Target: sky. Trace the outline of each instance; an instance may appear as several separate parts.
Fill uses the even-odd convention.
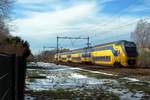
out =
[[[11,34],[15,36],[19,36],[23,39],[29,41],[32,52],[35,54],[43,50],[43,47],[56,47],[56,36],[83,37],[90,37],[90,43],[92,46],[98,44],[120,40],[132,40],[129,33],[133,32],[136,27],[137,22],[141,19],[144,19],[150,17],[150,0],[17,0],[14,4],[12,11],[12,21],[10,22],[13,27],[11,27]],[[72,49],[84,47],[86,46],[86,40],[62,40],[62,38],[59,42],[59,46],[65,48],[70,48]]]

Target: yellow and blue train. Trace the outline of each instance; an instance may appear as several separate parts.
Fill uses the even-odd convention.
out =
[[[59,53],[55,55],[55,60],[59,60],[57,61],[62,62],[69,63],[67,62],[78,63],[90,63],[100,65],[104,65],[121,66],[135,66],[137,61],[138,55],[136,44],[134,42],[123,40],[118,41],[109,43],[107,43],[103,44],[94,46],[94,47],[78,49],[67,52]]]

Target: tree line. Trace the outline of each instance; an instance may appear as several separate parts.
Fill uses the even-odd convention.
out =
[[[49,62],[54,62],[54,56],[57,52],[57,49],[53,49],[51,50],[47,50],[43,51],[37,55],[35,55],[35,57],[36,61],[40,61]],[[65,48],[61,48],[60,50],[59,48],[59,53],[70,51],[70,50]]]

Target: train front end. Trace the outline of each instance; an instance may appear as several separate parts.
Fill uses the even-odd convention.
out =
[[[138,54],[136,44],[133,42],[125,42],[124,45],[124,49],[126,57],[126,65],[129,66],[136,66],[137,62]]]

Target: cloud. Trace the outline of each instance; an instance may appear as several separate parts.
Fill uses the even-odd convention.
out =
[[[36,36],[40,37],[44,35],[54,35],[55,33],[66,32],[70,27],[71,29],[70,25],[73,26],[74,26],[73,23],[77,23],[78,22],[82,19],[86,18],[86,17],[90,16],[90,12],[92,12],[94,8],[94,5],[89,4],[85,4],[83,5],[79,5],[69,8],[70,9],[60,10],[55,12],[37,13],[29,13],[29,14],[31,17],[23,19],[18,19],[13,22],[18,26],[18,31],[22,33],[22,36]]]
[[[39,47],[34,45],[37,43],[40,46],[42,46],[44,43],[46,46],[46,42],[44,41],[51,39],[50,41],[55,41],[55,37],[59,34],[63,35],[69,32],[76,32],[77,27],[76,24],[78,24],[84,19],[91,16],[91,12],[95,11],[94,10],[94,4],[80,4],[82,5],[77,5],[69,8],[67,9],[60,10],[51,12],[45,12],[41,13],[33,12],[27,13],[31,16],[23,19],[17,19],[13,21],[13,24],[16,25],[17,29],[11,33],[14,35],[18,35],[25,39],[27,39],[30,43],[32,48]],[[56,42],[50,42],[54,44]],[[41,44],[42,42],[43,44]]]
[[[140,1],[137,1],[138,5],[137,3],[135,7],[134,5],[134,8],[128,10],[128,11],[133,13],[133,12],[137,13],[137,12],[142,13],[146,12],[149,13],[150,11],[150,0],[144,0]]]
[[[146,6],[140,5],[142,6],[136,6],[138,7],[134,8],[128,12],[142,12],[142,11],[146,12],[150,12],[150,6]]]
[[[100,0],[100,3],[104,4],[102,3],[107,3],[117,1],[115,0]]]
[[[18,1],[14,3],[15,7],[14,5],[15,9],[14,7],[13,12],[17,14],[19,13],[20,15],[24,15],[28,17],[29,16],[31,16],[27,14],[25,15],[24,13],[39,12],[39,13],[43,12],[52,11],[63,9],[67,7],[67,5],[65,5],[61,2],[60,1],[62,0],[16,0]]]
[[[55,2],[59,0],[17,0],[17,3],[22,4],[35,4],[36,3],[37,4],[46,3]]]

